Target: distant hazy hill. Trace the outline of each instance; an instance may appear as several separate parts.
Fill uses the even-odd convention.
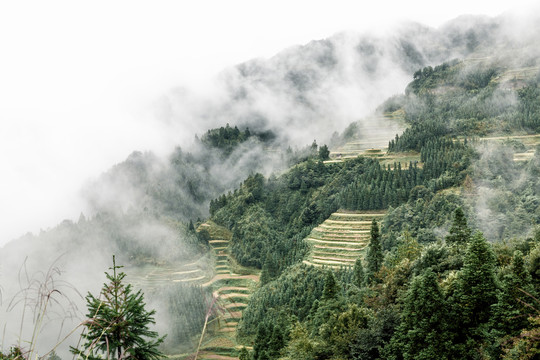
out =
[[[383,35],[375,35],[352,33],[340,33],[328,38],[289,48],[268,59],[254,59],[223,71],[218,80],[219,94],[208,101],[209,106],[196,110],[197,117],[206,123],[219,124],[229,123],[259,130],[272,130],[281,138],[297,144],[306,144],[316,139],[320,142],[326,142],[333,132],[369,114],[383,101],[394,94],[401,93],[415,71],[429,65],[434,66],[452,59],[476,58],[492,56],[499,52],[508,55],[504,61],[516,59],[516,50],[520,54],[519,58],[533,59],[539,53],[529,30],[522,34],[519,29],[524,25],[522,20],[518,22],[509,17],[493,18],[464,16],[452,21],[437,29],[427,27],[414,23],[404,24]],[[169,96],[169,101],[182,108],[182,96]]]

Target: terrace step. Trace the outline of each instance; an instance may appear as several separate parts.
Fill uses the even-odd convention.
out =
[[[365,244],[364,242],[354,241],[347,241],[340,239],[339,241],[331,240],[332,239],[326,240],[312,238],[308,238],[305,240],[320,243],[332,244],[347,245],[353,245],[364,246]]]
[[[304,241],[311,245],[311,250],[304,262],[306,264],[316,266],[323,266],[335,269],[353,266],[357,259],[363,258],[370,239],[371,226],[373,219],[382,219],[384,212],[378,211],[360,213],[338,212],[334,213],[320,225],[314,228],[310,234]]]
[[[358,254],[337,253],[333,253],[316,251],[313,255],[314,258],[319,257],[336,257],[336,255],[339,255],[339,258],[346,259],[353,258],[351,259],[355,260],[358,258]]]
[[[198,231],[206,230],[210,236],[209,243],[213,251],[215,261],[214,266],[214,277],[201,286],[206,287],[211,287],[213,296],[217,299],[220,310],[216,323],[208,324],[215,328],[204,335],[209,341],[205,342],[206,351],[199,353],[198,359],[239,359],[233,356],[245,345],[237,341],[236,334],[237,326],[242,316],[242,312],[247,306],[251,294],[255,286],[251,284],[259,281],[259,275],[253,273],[253,269],[242,268],[232,257],[228,249],[232,233],[228,230],[210,221],[198,227]],[[236,273],[237,267],[246,273]]]
[[[313,256],[311,257],[315,260],[328,261],[333,261],[343,263],[347,263],[351,262],[353,263],[357,260],[355,259],[347,259],[335,257],[325,257],[317,256]]]

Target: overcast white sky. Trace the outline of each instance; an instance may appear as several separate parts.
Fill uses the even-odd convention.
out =
[[[256,57],[268,57],[289,46],[327,37],[342,30],[383,30],[402,20],[415,20],[431,26],[437,26],[461,14],[483,14],[495,16],[510,9],[527,9],[535,1],[525,0],[503,1],[498,0],[482,1],[461,0],[440,2],[411,0],[407,1],[303,1],[206,0],[188,1],[17,1],[0,1],[0,169],[0,245],[29,231],[36,232],[53,226],[65,218],[76,219],[81,209],[76,195],[86,178],[97,175],[124,159],[133,150],[164,150],[171,143],[163,140],[164,132],[143,111],[158,97],[172,87],[187,85],[203,91],[209,78],[225,67]]]

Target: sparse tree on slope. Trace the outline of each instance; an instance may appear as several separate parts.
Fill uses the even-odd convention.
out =
[[[337,298],[339,294],[339,286],[333,273],[330,269],[327,273],[325,280],[323,292],[323,297],[322,295],[323,300],[329,300]]]
[[[106,272],[106,277],[110,282],[104,285],[98,299],[90,293],[86,297],[88,309],[88,320],[84,323],[85,331],[81,336],[85,341],[80,348],[70,348],[73,353],[85,359],[100,359],[104,357],[113,359],[140,360],[150,359],[155,360],[162,358],[163,354],[158,350],[158,346],[163,342],[164,337],[159,337],[158,333],[149,329],[149,325],[155,323],[154,318],[155,310],[146,311],[142,291],[132,292],[130,284],[126,285],[122,282],[126,275],[122,272],[117,273],[117,269],[122,267],[115,264],[115,257],[113,257],[112,275]]]
[[[374,276],[380,269],[382,265],[383,261],[383,256],[381,244],[380,239],[380,234],[378,225],[375,219],[373,219],[370,233],[371,237],[366,258],[367,264],[368,281],[372,281]]]
[[[324,146],[319,147],[319,159],[322,161],[324,161],[329,159],[330,152],[327,145],[322,145]]]
[[[471,229],[468,227],[467,220],[461,207],[458,207],[455,211],[454,216],[454,220],[450,229],[449,234],[446,238],[447,243],[454,243],[459,245],[466,244],[470,239],[471,233]]]
[[[360,288],[364,286],[365,280],[365,275],[361,259],[359,257],[355,262],[353,270],[354,274],[354,284]]]

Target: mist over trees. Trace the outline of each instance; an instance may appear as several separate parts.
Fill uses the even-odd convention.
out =
[[[534,136],[540,132],[539,51],[529,37],[516,37],[507,18],[460,18],[436,30],[409,23],[393,36],[378,37],[345,33],[286,50],[269,59],[251,60],[221,73],[219,96],[204,107],[189,110],[192,117],[201,119],[202,128],[192,144],[180,144],[166,159],[147,152],[135,152],[83,188],[90,213],[75,222],[67,220],[53,228],[14,241],[0,250],[2,301],[21,286],[21,254],[29,258],[23,267],[26,274],[40,273],[43,261],[56,259],[72,284],[96,294],[98,283],[92,274],[103,272],[112,253],[139,276],[107,275],[113,286],[125,292],[129,305],[141,310],[141,293],[130,293],[121,281],[143,283],[150,312],[137,312],[168,338],[157,338],[147,355],[155,359],[165,350],[188,354],[204,328],[214,289],[201,281],[214,275],[215,256],[210,252],[210,234],[199,227],[207,219],[232,232],[225,251],[235,262],[261,275],[236,328],[238,344],[249,346],[237,354],[243,359],[346,359],[517,358],[538,355],[537,344],[540,283],[540,156]],[[335,212],[381,216],[379,220],[372,219],[366,248],[346,266],[310,266],[304,261],[313,248],[305,239]],[[382,164],[378,158],[364,156],[337,162],[331,148],[353,140],[367,140],[366,124],[388,137],[388,154],[398,159],[392,164]],[[398,135],[366,116],[373,111],[398,115],[406,125]],[[145,279],[164,269],[181,277],[168,277],[159,287]],[[10,331],[6,341],[13,341],[11,327],[20,325],[15,311],[1,321]],[[89,294],[90,319],[99,314],[102,304]],[[335,260],[343,249],[325,245],[324,251]],[[419,159],[402,164],[397,157],[407,151]],[[171,108],[182,103],[182,95],[165,100]],[[181,276],[195,271],[201,278],[191,283]],[[91,347],[98,333],[87,333],[85,347]],[[12,358],[22,354],[1,348],[2,357]],[[100,342],[100,350],[116,344]],[[155,338],[153,328],[142,331]],[[43,343],[53,343],[54,332]],[[75,325],[80,305],[72,319]],[[175,120],[173,109],[166,115]]]

